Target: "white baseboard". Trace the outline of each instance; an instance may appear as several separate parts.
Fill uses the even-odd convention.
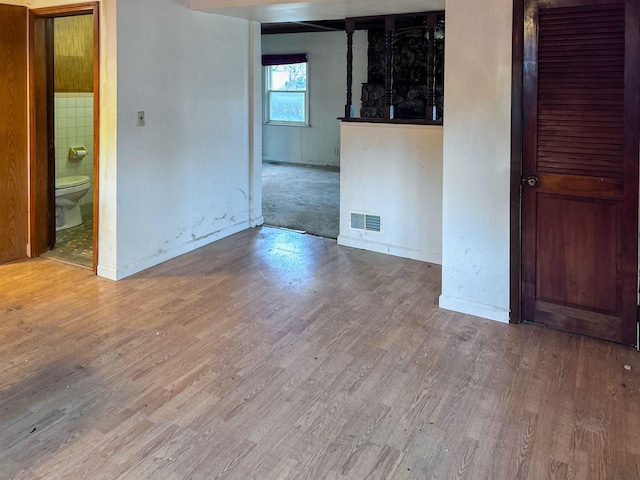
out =
[[[116,269],[99,265],[97,267],[97,275],[104,278],[115,281],[116,279],[117,281],[117,273]]]
[[[261,216],[256,219],[252,219],[250,223],[251,224],[251,228],[262,226],[264,223],[264,217]]]
[[[467,314],[503,323],[509,323],[509,310],[502,307],[493,306],[470,301],[449,296],[444,294],[439,297],[439,308]]]
[[[339,245],[380,253],[431,263],[441,265],[442,263],[442,253],[429,252],[402,247],[384,244],[358,238],[349,237],[344,235],[339,235],[337,241]]]

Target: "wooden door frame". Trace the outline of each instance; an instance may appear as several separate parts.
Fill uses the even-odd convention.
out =
[[[510,231],[510,323],[520,323],[522,319],[522,271],[523,265],[522,236],[522,182],[524,151],[524,98],[525,94],[524,77],[527,67],[524,63],[525,31],[525,0],[513,0],[512,68],[512,123],[511,138]],[[634,171],[637,172],[640,161],[638,154],[640,139],[640,101],[638,89],[625,88],[625,104],[633,102],[639,107],[629,114],[625,114],[625,163],[634,163]],[[635,27],[640,17],[640,4],[626,1],[626,53],[639,57],[640,33]],[[640,67],[637,63],[627,61],[625,68],[625,85],[640,85]],[[637,248],[637,231],[622,231],[622,248]],[[634,190],[625,189],[625,202],[630,201],[638,203],[638,186],[640,179],[636,179]],[[638,296],[637,280],[634,285],[623,285],[623,294]],[[630,331],[622,332],[625,338],[636,337],[636,333]],[[637,279],[638,261],[634,265],[625,268],[633,268]],[[633,245],[627,245],[626,238],[633,239]],[[583,0],[575,0],[579,5]],[[637,305],[633,313],[637,315]],[[549,1],[541,0],[543,4]],[[636,65],[631,69],[629,65]]]
[[[42,208],[56,208],[50,205],[42,205],[42,200],[37,198],[38,188],[42,188],[39,173],[46,170],[38,145],[38,138],[43,133],[37,128],[36,117],[36,62],[43,62],[42,52],[37,52],[34,47],[36,22],[58,17],[64,17],[89,14],[93,15],[93,84],[94,106],[93,173],[93,271],[97,273],[98,245],[99,206],[99,183],[100,101],[100,30],[99,1],[82,3],[34,9],[29,9],[29,100],[30,108],[29,113],[30,135],[30,178],[29,182],[30,192],[30,256],[34,257],[42,254],[42,226],[38,219],[38,214]]]
[[[524,7],[525,0],[513,0],[512,53],[512,81],[511,142],[510,208],[510,313],[509,322],[516,324],[522,321],[522,195],[522,183],[524,128]]]

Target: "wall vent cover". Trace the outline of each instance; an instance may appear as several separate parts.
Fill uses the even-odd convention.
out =
[[[381,232],[381,215],[376,215],[357,212],[350,212],[351,220],[351,228],[356,229],[377,232]]]

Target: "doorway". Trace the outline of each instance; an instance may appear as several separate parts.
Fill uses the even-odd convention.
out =
[[[263,92],[264,116],[263,120],[262,211],[266,225],[286,228],[333,239],[337,238],[339,231],[340,146],[339,125],[336,119],[344,108],[344,90],[341,83],[346,75],[346,57],[344,53],[344,34],[343,30],[329,31],[325,29],[295,33],[283,33],[275,23],[262,36]]]
[[[31,186],[33,207],[31,212],[32,256],[40,255],[91,268],[95,271],[97,266],[98,188],[99,77],[98,72],[98,4],[93,4],[31,10],[32,66],[33,81],[32,92],[32,122],[34,134],[32,141],[32,169]]]
[[[636,27],[640,19],[640,9],[634,0],[525,0],[525,15],[523,95],[524,120],[522,214],[522,316],[524,320],[629,345],[636,345],[638,274],[638,163],[640,120],[640,34]]]

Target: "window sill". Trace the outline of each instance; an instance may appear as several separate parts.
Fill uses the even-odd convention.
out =
[[[310,124],[306,123],[283,122],[282,122],[263,122],[263,125],[272,126],[278,126],[297,127],[310,127]]]

